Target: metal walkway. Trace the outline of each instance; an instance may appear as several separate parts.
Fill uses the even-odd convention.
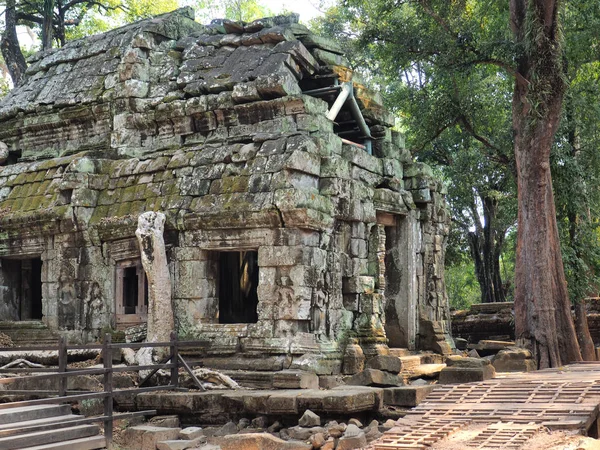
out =
[[[388,431],[374,445],[375,450],[423,450],[471,423],[489,425],[469,442],[468,448],[481,449],[519,449],[536,433],[546,428],[553,430],[577,430],[582,434],[598,438],[598,415],[600,400],[600,363],[583,363],[528,373],[509,374],[503,377],[481,382],[456,385],[440,385],[423,402],[408,413],[401,425]]]

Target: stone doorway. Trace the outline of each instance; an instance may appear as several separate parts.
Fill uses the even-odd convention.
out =
[[[29,321],[42,319],[42,262],[40,257],[26,259],[0,258],[0,320],[11,321]]]
[[[257,251],[218,252],[218,287],[219,309],[219,323],[225,324],[240,323],[256,323],[258,319],[258,298],[257,289],[259,278],[258,255]]]
[[[389,347],[394,348],[405,348],[415,350],[417,329],[417,299],[416,295],[417,287],[416,270],[417,266],[416,255],[416,243],[418,235],[417,222],[410,217],[397,217],[394,222],[384,223],[385,227],[385,288],[384,292],[385,298],[384,308],[385,318],[385,329]]]

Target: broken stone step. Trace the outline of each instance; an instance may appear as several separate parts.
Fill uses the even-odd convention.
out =
[[[420,404],[435,387],[435,385],[425,385],[421,386],[408,386],[384,388],[384,405],[407,407],[414,407]]]
[[[401,362],[402,372],[406,372],[411,370],[415,368],[421,364],[421,357],[418,355],[410,355],[408,356],[404,356],[400,357]]]
[[[319,377],[314,373],[297,370],[283,370],[285,371],[273,372],[247,371],[223,371],[223,373],[230,377],[243,387],[259,389],[319,389]]]
[[[155,450],[157,443],[162,441],[177,440],[181,431],[181,428],[176,428],[162,427],[147,425],[140,425],[127,428],[124,434],[126,444],[126,448]]]
[[[446,364],[422,364],[409,371],[409,378],[413,379],[418,378],[437,378],[443,369],[446,368]]]
[[[44,428],[39,428],[35,431],[42,431],[46,429],[52,429],[69,426],[69,422],[84,418],[80,415],[69,414],[67,415],[31,420],[7,424],[0,425],[0,437],[9,436],[22,433],[29,427],[42,427]]]
[[[28,433],[20,435],[6,437],[0,438],[0,449],[22,449],[28,446],[31,447],[62,442],[90,437],[98,435],[100,428],[96,425],[81,425],[77,426],[37,432]]]
[[[32,406],[4,409],[0,409],[0,425],[28,421],[60,416],[66,416],[71,414],[71,409],[69,405],[35,405],[37,406]]]
[[[77,439],[61,442],[47,444],[31,447],[22,448],[21,450],[93,450],[106,448],[106,441],[104,436],[91,436],[93,437],[88,437]]]

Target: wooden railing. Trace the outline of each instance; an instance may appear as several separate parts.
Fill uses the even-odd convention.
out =
[[[159,390],[176,390],[181,389],[179,385],[179,367],[185,369],[200,391],[205,389],[193,373],[190,367],[179,353],[179,349],[202,346],[202,341],[179,341],[177,335],[173,331],[169,342],[153,343],[113,343],[110,334],[105,335],[102,344],[80,345],[67,345],[65,337],[60,337],[58,346],[39,346],[0,348],[0,352],[31,351],[58,351],[58,368],[14,368],[0,369],[0,374],[4,373],[19,374],[17,373],[35,374],[30,376],[22,376],[0,379],[0,384],[5,385],[28,378],[37,380],[44,379],[58,379],[58,390],[23,390],[7,389],[0,391],[4,395],[45,397],[15,402],[0,403],[0,409],[4,409],[52,403],[68,403],[91,399],[103,399],[104,416],[85,418],[68,422],[69,426],[103,421],[106,441],[109,448],[112,442],[114,420],[156,414],[156,410],[150,410],[116,414],[113,413],[113,402],[115,397]],[[113,350],[125,348],[135,349],[148,348],[169,348],[168,353],[159,363],[148,365],[133,365],[118,367],[112,367]],[[68,368],[68,354],[69,350],[100,350],[103,368]],[[102,374],[103,391],[68,391],[68,377]],[[139,383],[138,387],[125,389],[113,389],[113,373],[130,372],[139,372],[150,371]],[[145,386],[159,370],[170,370],[168,385]],[[42,431],[47,425],[28,426],[23,432]]]

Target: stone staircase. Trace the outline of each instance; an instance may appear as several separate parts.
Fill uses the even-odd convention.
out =
[[[52,332],[42,321],[2,321],[0,324],[0,332],[9,336],[13,342],[15,346],[56,346],[58,343],[58,334]]]
[[[82,420],[83,416],[71,414],[71,409],[69,405],[57,405],[48,404],[32,406],[0,409],[0,450],[50,450],[54,449],[69,450],[85,450],[104,449],[106,445],[104,436],[100,435],[98,426],[90,424],[78,424],[73,421]]]

